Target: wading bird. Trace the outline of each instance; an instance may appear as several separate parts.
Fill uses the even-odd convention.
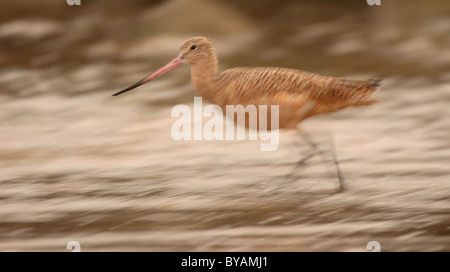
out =
[[[379,102],[370,96],[380,84],[381,79],[360,80],[325,76],[294,69],[267,67],[250,68],[246,67],[231,68],[220,73],[218,71],[218,59],[212,42],[204,37],[194,37],[184,42],[175,58],[157,71],[132,85],[114,94],[116,96],[131,90],[183,64],[191,64],[191,82],[197,92],[211,103],[225,108],[226,105],[268,105],[279,105],[279,128],[296,128],[297,124],[306,118],[316,115],[333,112],[352,106],[366,106]],[[343,180],[336,157],[335,162],[340,184],[340,192],[344,189]],[[307,137],[305,141],[317,151],[316,145]],[[301,165],[315,154],[311,154],[297,163]]]

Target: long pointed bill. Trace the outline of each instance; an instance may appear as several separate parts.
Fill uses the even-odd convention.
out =
[[[144,84],[153,79],[177,67],[183,64],[183,62],[181,58],[180,57],[176,57],[171,61],[167,64],[152,74],[139,81],[132,85],[112,95],[113,96],[117,96],[121,94],[131,90],[139,86]]]

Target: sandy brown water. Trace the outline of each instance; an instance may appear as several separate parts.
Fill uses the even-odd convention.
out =
[[[79,241],[82,251],[366,251],[368,241],[379,241],[382,251],[450,251],[450,245],[450,18],[450,9],[446,1],[421,1],[405,6],[405,1],[384,3],[379,7],[368,7],[363,0],[345,3],[306,1],[184,1],[99,1],[72,8],[63,3],[34,3],[23,0],[1,4],[0,33],[0,251],[66,251],[68,241]],[[312,158],[304,168],[295,169],[296,162],[311,151],[296,131],[280,131],[280,146],[276,152],[260,152],[259,141],[173,141],[170,132],[175,119],[170,116],[171,107],[181,103],[192,106],[195,93],[189,82],[189,67],[182,67],[134,91],[118,97],[110,97],[113,93],[140,79],[173,58],[184,39],[199,34],[210,37],[217,46],[221,70],[236,66],[283,66],[324,74],[359,78],[384,77],[382,89],[374,95],[383,102],[373,107],[350,109],[335,114],[310,118],[301,125],[324,152]],[[332,139],[348,187],[345,192],[333,195],[338,185],[333,159]],[[284,178],[292,172],[294,179]]]

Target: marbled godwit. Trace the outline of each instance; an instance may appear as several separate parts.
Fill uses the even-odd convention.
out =
[[[210,102],[223,108],[227,105],[279,105],[279,128],[295,128],[297,124],[306,118],[320,114],[334,112],[352,106],[365,106],[379,102],[369,96],[374,92],[379,85],[381,80],[377,79],[359,80],[320,75],[294,69],[266,67],[250,68],[232,68],[220,73],[217,71],[218,61],[214,46],[210,40],[204,37],[194,37],[184,42],[180,49],[178,56],[157,71],[132,85],[114,94],[116,96],[133,89],[182,64],[191,64],[191,82],[198,93]],[[343,181],[336,159],[335,161],[341,186],[343,190]],[[311,146],[316,147],[311,141],[307,141]],[[298,163],[303,163],[305,159]]]

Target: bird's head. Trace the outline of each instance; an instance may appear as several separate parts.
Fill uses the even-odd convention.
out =
[[[209,56],[211,56],[214,51],[213,43],[208,39],[204,37],[194,37],[184,42],[180,49],[178,57],[184,62],[182,63],[191,64],[195,64],[203,60],[207,60]]]
[[[112,95],[116,96],[131,90],[146,83],[155,78],[183,64],[196,64],[202,61],[207,61],[211,60],[207,57],[213,56],[215,59],[215,54],[212,42],[208,39],[204,37],[194,37],[184,42],[179,51],[179,54],[174,59],[158,70],[150,75],[130,86]]]

